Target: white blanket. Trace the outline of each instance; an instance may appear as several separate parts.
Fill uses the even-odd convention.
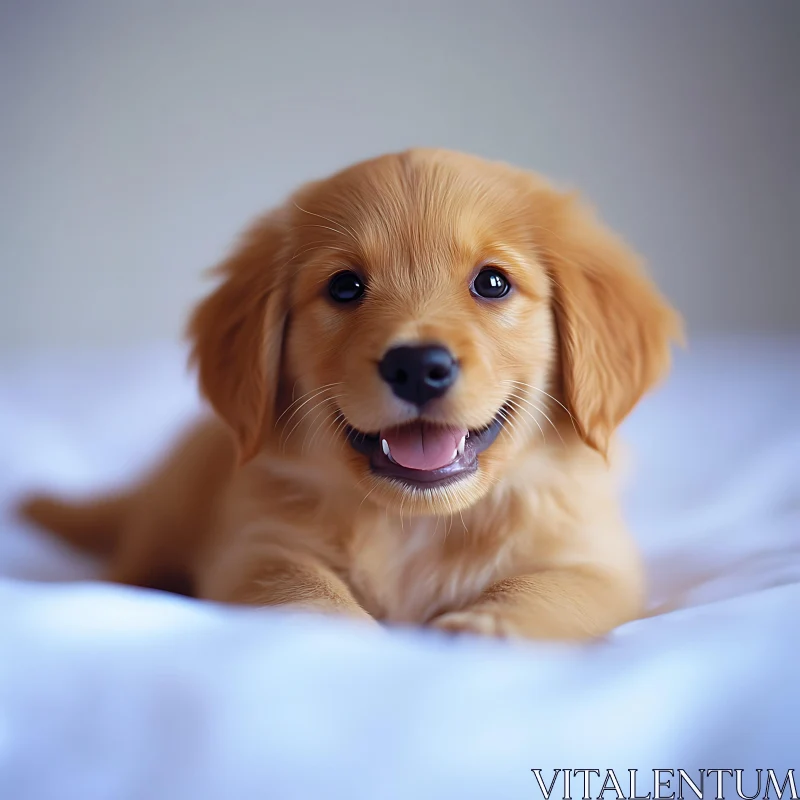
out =
[[[745,769],[745,790],[754,793],[755,769],[795,770],[800,789],[800,424],[794,414],[800,382],[800,338],[702,341],[678,358],[673,380],[641,405],[624,428],[637,456],[625,507],[651,567],[654,606],[679,600],[685,608],[624,626],[605,643],[580,646],[515,645],[402,631],[366,631],[342,621],[290,616],[267,610],[228,609],[157,593],[87,582],[51,582],[93,576],[97,566],[10,519],[8,501],[25,488],[46,486],[78,493],[121,482],[155,459],[198,406],[177,350],[7,356],[0,360],[0,479],[4,515],[0,535],[0,696],[0,798],[199,800],[206,798],[542,798],[533,769],[549,784],[555,769],[598,769],[602,777],[592,776],[591,796],[597,796],[606,771],[613,768],[627,794],[629,769],[638,769],[638,794],[654,792],[653,770]],[[572,798],[583,796],[583,776],[572,777]],[[725,797],[736,797],[732,776],[724,775]],[[706,797],[714,797],[717,777],[706,776]],[[560,772],[552,797],[563,795]]]

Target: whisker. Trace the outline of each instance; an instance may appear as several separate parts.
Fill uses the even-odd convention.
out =
[[[526,400],[530,405],[544,417],[554,430],[561,441],[562,445],[566,446],[563,438],[560,432],[553,422],[543,409],[534,402],[530,400]]]
[[[500,409],[498,413],[506,424],[510,426],[511,429],[510,434],[513,441],[519,432],[514,421],[512,419],[509,413],[503,409]],[[526,424],[527,429],[530,430],[530,427]],[[522,420],[523,422],[526,420]]]
[[[544,442],[547,443],[546,436],[542,427],[539,422],[529,408],[525,408],[518,400],[509,400],[521,414],[523,414],[535,423],[541,434]]]
[[[297,406],[284,424],[287,426],[302,407],[335,386],[342,385],[342,382],[338,382],[329,384],[306,393],[296,400],[291,403],[275,422],[275,427],[280,420],[292,406],[296,405],[301,400],[305,397],[310,394],[312,395]]]
[[[291,265],[297,258],[317,248],[323,248],[330,251],[348,254],[351,252],[346,249],[332,246],[324,242],[315,242],[300,248],[297,252],[294,253],[290,259],[286,261],[284,266],[287,267]]]
[[[461,519],[462,525],[464,532],[465,538],[465,542],[466,544],[466,539],[468,535],[468,531],[463,515],[462,511],[459,507],[458,512]]]
[[[401,526],[401,534],[405,537],[404,526],[403,508],[408,495],[404,494],[400,504],[399,514]]]
[[[445,542],[451,530],[453,522],[454,517],[454,513],[453,509],[452,504],[447,494],[442,494],[447,503],[449,514],[448,516],[449,522],[445,535]]]
[[[343,382],[333,382],[322,386],[313,388],[297,398],[292,400],[288,407],[278,417],[275,422],[276,426],[287,412],[288,413],[294,405],[310,395],[339,385]],[[296,387],[296,382],[291,393],[293,394]]]
[[[355,233],[351,228],[340,221],[337,221],[318,213],[312,212],[299,206],[295,201],[294,203],[295,207],[300,211],[328,222],[335,226],[338,226],[338,232],[348,234],[355,242],[359,241]]]
[[[337,416],[334,416],[335,427],[330,426],[326,429],[332,441],[332,443],[337,445],[337,452],[341,453],[342,449],[347,447],[347,437],[343,435],[344,431],[347,426],[347,420],[343,413],[339,410],[338,414],[338,422],[336,422]]]
[[[298,226],[293,230],[299,230],[305,228],[316,228],[328,230],[337,234],[347,236],[346,231],[331,226],[316,224],[308,224],[304,225]]]
[[[317,419],[313,426],[308,428],[301,447],[301,454],[305,454],[309,436],[311,436],[311,443],[312,445],[322,427],[330,416],[335,413],[334,409],[327,409],[327,413],[323,416],[321,420]],[[322,402],[315,407],[320,408],[323,404]]]
[[[360,511],[361,508],[368,498],[377,487],[378,483],[373,483],[373,487],[369,490],[360,503],[357,511]]]
[[[539,404],[529,398],[515,394],[512,398],[516,401],[525,403],[543,416],[551,426],[563,444],[565,444],[564,440],[560,432],[546,412]]]
[[[577,433],[577,424],[575,418],[567,407],[560,401],[552,395],[541,388],[525,382],[513,380],[503,382],[509,383],[513,383],[538,392],[545,395],[559,405],[569,416]]]
[[[526,408],[519,402],[521,398],[516,397],[514,398],[509,398],[507,402],[519,413],[524,415],[536,424],[540,431],[544,442],[546,443],[546,436],[539,422],[538,421],[528,408]],[[539,410],[537,407],[535,410]]]
[[[346,438],[338,436],[347,427],[347,419],[340,411],[339,414],[340,419],[335,429],[332,430],[332,437],[335,442],[338,441],[339,447],[339,452],[346,444]]]
[[[310,408],[306,412],[295,424],[290,431],[285,437],[283,441],[283,448],[285,453],[285,447],[292,435],[308,416],[325,403],[339,398],[344,395],[340,394],[332,397],[324,397],[318,401],[315,405]]]

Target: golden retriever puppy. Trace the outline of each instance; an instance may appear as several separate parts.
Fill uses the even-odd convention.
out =
[[[680,336],[680,321],[643,272],[635,255],[574,196],[557,191],[539,176],[454,152],[420,149],[372,159],[302,188],[282,206],[258,220],[219,270],[220,286],[196,308],[189,327],[201,388],[217,415],[193,431],[162,466],[135,488],[96,502],[72,504],[40,497],[24,504],[26,516],[81,546],[110,555],[110,580],[159,588],[188,587],[195,596],[225,602],[283,606],[491,635],[571,640],[599,635],[641,613],[643,569],[619,510],[613,471],[615,430],[637,401],[667,371],[671,339]]]

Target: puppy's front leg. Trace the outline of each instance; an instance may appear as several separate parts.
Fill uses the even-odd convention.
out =
[[[494,584],[473,604],[461,610],[448,612],[434,619],[431,624],[435,627],[452,632],[467,632],[491,636],[531,638],[553,640],[580,640],[601,636],[617,626],[636,617],[641,609],[640,576],[583,567],[546,570],[533,574],[506,579]]]
[[[268,553],[248,558],[246,567],[229,572],[224,583],[209,590],[210,599],[240,604],[263,606],[281,606],[320,613],[342,614],[366,621],[375,622],[373,618],[361,607],[344,581],[330,568],[318,561],[290,554]]]

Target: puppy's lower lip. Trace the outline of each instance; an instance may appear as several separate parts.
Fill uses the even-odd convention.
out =
[[[347,438],[353,448],[369,458],[371,470],[375,475],[398,481],[415,488],[423,488],[443,485],[473,473],[478,469],[478,455],[492,444],[501,430],[503,415],[502,410],[490,424],[479,430],[468,431],[459,441],[451,462],[437,469],[427,470],[412,469],[399,464],[392,458],[390,447],[386,439],[379,435],[362,433],[348,425],[346,429]]]

